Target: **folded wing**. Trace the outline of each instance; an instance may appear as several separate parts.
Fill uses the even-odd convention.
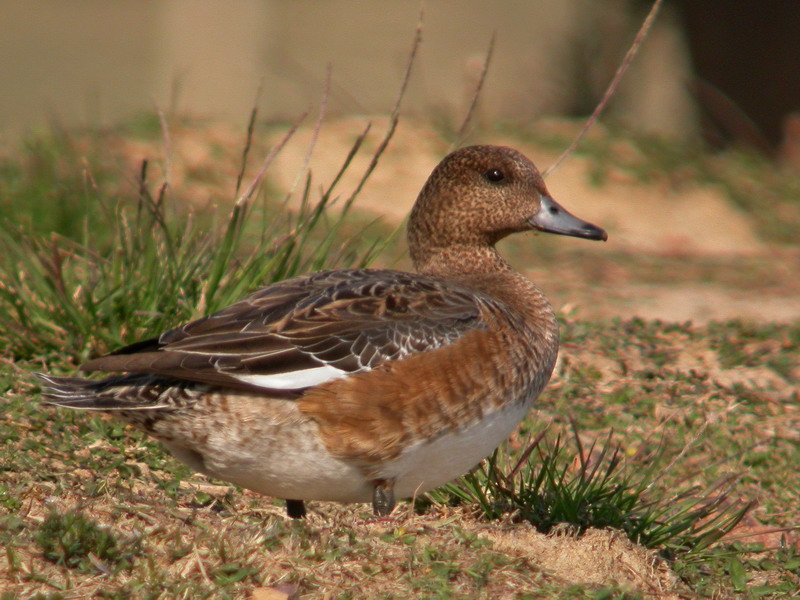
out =
[[[402,272],[379,270],[351,270],[318,273],[274,284],[216,313],[167,332],[158,338],[138,343],[87,363],[81,369],[88,371],[150,373],[211,384],[295,394],[329,380],[372,369],[383,363],[451,344],[468,331],[484,327],[482,304],[492,300],[443,282]]]

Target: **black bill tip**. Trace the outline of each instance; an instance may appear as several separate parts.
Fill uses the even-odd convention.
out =
[[[551,198],[543,195],[539,211],[530,219],[531,226],[544,232],[593,240],[605,241],[609,238],[605,230],[593,224],[583,220],[573,215]]]

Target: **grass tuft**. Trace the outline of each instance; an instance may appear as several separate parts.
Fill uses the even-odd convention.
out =
[[[732,502],[721,484],[702,490],[687,484],[682,491],[669,491],[660,483],[664,475],[664,456],[661,450],[632,464],[626,463],[618,447],[612,444],[610,434],[603,444],[584,448],[573,424],[575,446],[571,449],[559,435],[552,442],[544,431],[518,451],[512,451],[504,444],[473,472],[428,494],[430,500],[437,504],[458,505],[463,504],[474,505],[482,517],[490,520],[510,518],[515,522],[529,522],[542,533],[551,533],[565,528],[579,535],[590,528],[613,528],[621,530],[635,543],[664,550],[669,555],[699,553],[731,531],[753,505]]]
[[[59,565],[77,569],[83,573],[104,572],[108,573],[130,567],[134,556],[140,552],[136,543],[119,543],[113,534],[107,529],[102,527],[79,511],[71,511],[63,514],[57,511],[52,511],[41,525],[35,537],[35,541],[42,553],[44,558]]]
[[[148,162],[142,162],[135,191],[126,197],[110,197],[99,188],[90,189],[97,196],[79,208],[73,203],[72,219],[81,225],[71,229],[72,237],[47,230],[51,223],[34,218],[27,223],[0,220],[0,354],[19,361],[54,353],[75,357],[78,361],[198,317],[236,301],[255,288],[302,273],[328,268],[365,267],[387,240],[367,235],[348,238],[340,234],[347,218],[347,209],[335,214],[325,210],[333,201],[337,183],[360,147],[359,139],[342,165],[340,174],[316,199],[312,197],[312,177],[307,175],[299,210],[287,211],[287,198],[280,202],[263,194],[257,204],[246,198],[212,215],[199,215],[171,204],[170,190],[164,185],[153,187],[148,180]],[[46,194],[25,195],[31,215],[46,213],[53,200]]]

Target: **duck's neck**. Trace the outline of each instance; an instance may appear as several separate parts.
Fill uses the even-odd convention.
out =
[[[451,278],[455,276],[478,275],[511,271],[511,267],[493,246],[452,245],[447,247],[418,249],[411,252],[411,257],[417,272],[424,275],[443,278]]]
[[[428,248],[423,252],[412,252],[412,259],[418,273],[440,279],[446,280],[490,296],[505,303],[516,314],[521,315],[528,321],[539,324],[535,327],[544,328],[536,335],[544,335],[550,339],[557,339],[557,324],[551,307],[541,290],[526,277],[512,268],[493,246],[461,246],[455,245],[444,248]]]

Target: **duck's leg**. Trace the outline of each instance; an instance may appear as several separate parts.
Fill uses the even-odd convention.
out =
[[[304,518],[306,515],[306,509],[303,500],[298,500],[288,499],[285,501],[287,514],[290,518],[297,519]]]
[[[383,517],[388,516],[394,508],[396,503],[393,490],[394,480],[377,479],[373,481],[374,486],[372,503],[375,516]]]

